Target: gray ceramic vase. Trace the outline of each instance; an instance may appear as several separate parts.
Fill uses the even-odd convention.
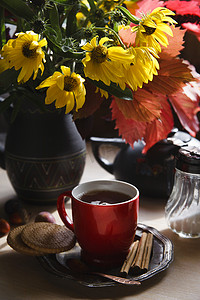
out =
[[[66,190],[70,190],[79,183],[84,169],[86,152],[85,143],[79,134],[70,114],[66,115],[64,112],[50,111],[41,113],[38,109],[32,110],[27,109],[19,112],[14,122],[10,124],[6,137],[5,147],[0,146],[0,166],[6,170],[11,183],[19,198],[25,201],[40,203],[56,202],[58,195]]]

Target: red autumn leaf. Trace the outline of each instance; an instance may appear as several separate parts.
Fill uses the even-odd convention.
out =
[[[154,80],[144,87],[149,89],[153,92],[157,92],[168,95],[170,101],[182,125],[190,134],[194,136],[199,129],[199,124],[196,114],[199,109],[199,99],[200,95],[197,93],[200,89],[200,76],[188,62],[176,59],[172,59],[171,61],[163,61],[161,63],[161,68],[159,72],[159,75],[154,77]],[[173,65],[174,60],[180,63]],[[187,85],[183,84],[186,79]],[[183,67],[179,66],[181,61],[182,66]],[[178,64],[178,68],[174,67]]]
[[[119,31],[119,35],[123,43],[128,47],[131,47],[129,46],[134,45],[136,36],[136,32],[132,32],[131,29],[131,27],[127,28],[123,28]]]
[[[140,139],[144,136],[145,132],[146,123],[144,122],[140,122],[130,119],[126,119],[123,114],[119,109],[118,105],[117,105],[115,100],[113,99],[110,106],[112,113],[112,119],[115,120],[115,125],[116,123],[115,129],[118,129],[119,133],[119,137],[120,136],[128,143],[132,146],[134,142]]]
[[[186,63],[182,60],[178,58],[171,58],[171,60],[161,60],[160,63],[160,69],[157,76],[154,76],[154,77],[153,81],[148,83],[148,89],[154,92],[165,94],[169,95],[174,93],[178,90],[182,88],[186,83],[191,81],[195,79],[194,78],[191,73],[191,71]]]
[[[175,0],[168,0],[165,4],[165,6],[169,9],[174,11],[178,14],[184,15],[187,14],[191,14],[200,16],[200,12],[199,3],[200,2],[192,0],[188,2],[189,1]]]
[[[115,100],[112,101],[111,105],[112,115],[112,119],[115,120],[116,125],[115,129],[118,129],[120,136],[128,143],[133,147],[134,142],[140,140],[144,138],[146,144],[143,150],[144,153],[152,146],[157,142],[167,137],[167,136],[173,127],[173,118],[172,113],[170,109],[170,106],[166,99],[166,96],[160,95],[160,100],[162,105],[162,109],[160,119],[157,119],[152,122],[142,122],[131,119],[126,119],[123,114],[120,110]]]
[[[196,97],[196,101],[191,100],[188,96],[181,91],[177,91],[174,95],[170,95],[169,99],[181,123],[184,128],[194,137],[199,130],[199,122],[197,117],[196,114],[199,109],[198,110],[199,98],[197,94]]]
[[[173,33],[173,37],[167,35],[168,40],[169,44],[167,47],[161,46],[162,51],[161,52],[159,55],[161,60],[162,59],[171,60],[172,57],[176,57],[180,55],[180,51],[183,50],[184,46],[183,47],[184,41],[184,37],[186,30],[182,29],[179,28],[181,27],[177,27],[173,28],[171,25],[171,28]]]
[[[200,112],[200,74],[196,72],[196,70],[194,66],[189,63],[189,62],[185,61],[185,64],[187,64],[190,71],[194,79],[194,81],[192,81],[186,84],[183,88],[184,89],[180,89],[168,97],[182,125],[192,136],[195,136],[196,134],[199,130],[199,122],[196,115],[199,110]]]
[[[136,16],[140,18],[141,18],[141,12],[145,14],[146,14],[153,11],[155,8],[159,7],[163,7],[165,3],[163,2],[165,1],[153,0],[144,0],[140,1],[137,1],[138,9],[136,12]]]
[[[159,97],[156,95],[154,95],[148,91],[144,89],[139,88],[137,91],[133,92],[133,99],[132,101],[124,100],[116,98],[116,103],[126,119],[131,119],[142,122],[149,122],[155,119],[160,117],[160,111],[161,109]]]
[[[100,106],[105,99],[104,97],[102,98],[100,94],[100,92],[96,93],[95,94],[96,88],[96,86],[86,80],[85,86],[86,90],[86,98],[85,102],[83,106],[78,112],[73,112],[74,120],[84,118],[86,118],[92,115]]]
[[[171,111],[170,106],[166,99],[166,96],[164,96],[160,95],[160,100],[162,104],[162,109],[161,116],[159,120],[157,119],[150,123],[148,123],[146,128],[146,132],[144,136],[144,140],[146,144],[143,150],[143,154],[144,153],[151,147],[156,143],[161,140],[166,138],[169,133],[170,133],[172,129],[174,124],[173,120],[173,116]]]

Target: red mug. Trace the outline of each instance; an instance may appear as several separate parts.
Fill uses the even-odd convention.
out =
[[[75,233],[78,242],[82,250],[81,252],[82,258],[85,262],[92,265],[111,266],[118,266],[125,258],[134,239],[136,230],[139,207],[139,190],[131,184],[120,181],[112,180],[98,180],[80,184],[71,191],[67,191],[59,196],[57,202],[57,206],[58,212],[64,224]],[[81,199],[81,195],[90,193],[93,191],[112,191],[129,195],[129,200],[105,205],[85,202]],[[72,201],[72,220],[65,211],[65,197],[70,197]]]

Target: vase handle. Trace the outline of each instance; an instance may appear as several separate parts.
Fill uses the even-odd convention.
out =
[[[74,227],[73,222],[70,218],[66,212],[65,205],[65,197],[67,197],[71,198],[72,196],[71,191],[67,191],[59,195],[59,196],[57,200],[57,209],[60,217],[63,222],[67,228],[73,231],[74,233]]]

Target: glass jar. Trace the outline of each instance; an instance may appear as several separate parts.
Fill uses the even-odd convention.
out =
[[[181,237],[190,238],[195,238],[200,237],[200,148],[193,148],[185,147],[180,149],[176,158],[176,164],[174,182],[173,188],[165,209],[166,217],[167,222],[169,227]]]

